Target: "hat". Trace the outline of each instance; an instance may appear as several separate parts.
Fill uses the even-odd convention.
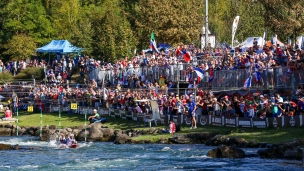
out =
[[[264,96],[262,95],[260,95],[260,98],[264,98]]]
[[[97,110],[95,109],[92,111],[97,112]]]

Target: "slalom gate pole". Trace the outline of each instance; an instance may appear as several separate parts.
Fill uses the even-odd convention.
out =
[[[59,121],[58,126],[59,131],[61,128],[61,109],[60,111],[61,107],[60,109],[61,106],[59,104],[59,111],[58,109],[59,114],[58,123]]]
[[[17,112],[16,119],[17,119],[16,122],[16,134],[18,137],[18,106],[17,108],[16,111],[17,109],[16,114]]]
[[[85,133],[84,131],[85,143],[87,138],[86,129],[86,124],[87,116],[87,112],[88,111],[84,110],[85,114],[84,112],[85,116],[85,122],[84,120],[85,124]]]
[[[42,136],[42,104],[40,104],[40,139]]]

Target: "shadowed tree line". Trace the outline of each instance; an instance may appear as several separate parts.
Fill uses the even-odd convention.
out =
[[[32,0],[0,0],[0,57],[5,60],[12,59],[25,59],[33,55],[36,48],[44,45],[53,39],[66,39],[75,45],[79,47],[85,48],[85,54],[94,56],[107,61],[112,61],[123,58],[126,56],[131,57],[134,53],[134,49],[145,49],[149,47],[150,35],[153,30],[158,43],[167,43],[173,45],[184,43],[192,43],[199,44],[199,36],[202,32],[202,28],[204,24],[204,15],[205,11],[204,0],[163,0],[161,1],[149,0]],[[281,40],[285,41],[289,37],[293,38],[304,32],[304,1],[284,0],[209,0],[209,29],[216,37],[219,42],[231,42],[231,29],[233,20],[236,15],[240,15],[240,20],[239,27],[235,36],[237,40],[241,41],[250,36],[262,36],[265,29],[267,27],[269,38],[273,34],[277,34]]]

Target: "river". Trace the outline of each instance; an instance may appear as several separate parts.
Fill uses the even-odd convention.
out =
[[[80,147],[76,149],[62,149],[58,148],[55,142],[40,142],[37,137],[23,137],[0,137],[0,143],[10,144],[14,145],[19,144],[21,148],[30,148],[26,149],[7,151],[1,151],[0,160],[0,170],[20,170],[37,171],[35,170],[52,171],[66,170],[73,171],[89,171],[94,170],[117,171],[128,170],[148,171],[153,170],[158,171],[162,170],[166,171],[177,170],[277,170],[290,170],[294,171],[299,170],[304,170],[302,161],[270,159],[262,159],[252,154],[256,154],[257,149],[244,149],[246,154],[253,156],[240,159],[223,159],[225,158],[216,159],[210,158],[206,156],[207,152],[214,147],[202,145],[179,145],[157,144],[116,145],[112,143],[103,143],[99,142],[91,143],[79,143]]]

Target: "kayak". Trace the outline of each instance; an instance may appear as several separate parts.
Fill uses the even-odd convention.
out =
[[[60,147],[61,148],[78,148],[78,146],[79,148],[78,143],[75,143],[71,145],[63,144],[61,142]]]

